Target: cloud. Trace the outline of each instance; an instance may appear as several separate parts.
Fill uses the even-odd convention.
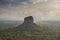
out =
[[[49,0],[29,0],[34,4],[42,2],[47,2]]]
[[[47,2],[49,0],[0,0],[0,5],[7,6],[11,5],[9,6],[15,6],[23,4],[36,4],[42,2]]]
[[[31,4],[28,3],[32,1],[25,2],[27,1],[21,2],[21,5],[19,5],[15,7],[1,7],[0,5],[0,18],[11,18],[22,19],[26,16],[31,16],[29,15],[33,16],[36,21],[41,20],[60,20],[60,1],[58,0],[52,0],[54,1],[50,0],[49,1],[43,0],[41,4],[41,0],[36,0],[36,3],[36,4],[29,5]],[[34,0],[31,2],[35,2]]]
[[[7,6],[9,5],[14,6],[20,5],[21,2],[28,2],[30,0],[0,0],[0,5]]]

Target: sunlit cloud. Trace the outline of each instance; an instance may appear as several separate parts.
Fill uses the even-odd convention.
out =
[[[24,19],[24,17],[29,16],[33,16],[35,20],[39,20],[37,21],[42,20],[60,20],[60,0],[30,0],[27,2],[21,2],[21,5],[20,5],[13,7],[9,6],[12,4],[8,5],[8,7],[1,7],[1,4],[0,7],[0,18],[11,18],[20,19]],[[30,2],[34,3],[30,5]],[[42,3],[41,4],[41,2],[42,2]]]
[[[30,2],[32,2],[34,4],[42,2],[47,2],[49,0],[30,0]]]

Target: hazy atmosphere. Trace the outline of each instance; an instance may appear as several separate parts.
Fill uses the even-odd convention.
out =
[[[60,20],[60,0],[0,0],[0,18],[3,19],[8,19],[6,18],[11,19],[23,20],[25,16],[33,15],[32,16],[34,17],[35,21],[44,20]]]
[[[0,0],[0,40],[60,40],[60,0]]]

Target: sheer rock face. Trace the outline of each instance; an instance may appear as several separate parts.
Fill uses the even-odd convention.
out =
[[[32,16],[29,16],[24,18],[24,23],[33,23],[34,20]]]
[[[17,28],[20,30],[33,32],[36,31],[38,31],[37,27],[38,29],[38,27],[34,22],[34,20],[32,16],[27,16],[29,17],[25,17],[24,20],[23,24],[19,25]]]

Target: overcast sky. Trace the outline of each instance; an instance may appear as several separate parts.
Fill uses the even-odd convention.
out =
[[[18,19],[23,20],[24,17],[32,15],[30,16],[33,16],[36,21],[41,20],[60,20],[60,0],[0,0],[0,18],[5,18],[3,19],[8,18],[12,19],[10,18],[14,19]]]

